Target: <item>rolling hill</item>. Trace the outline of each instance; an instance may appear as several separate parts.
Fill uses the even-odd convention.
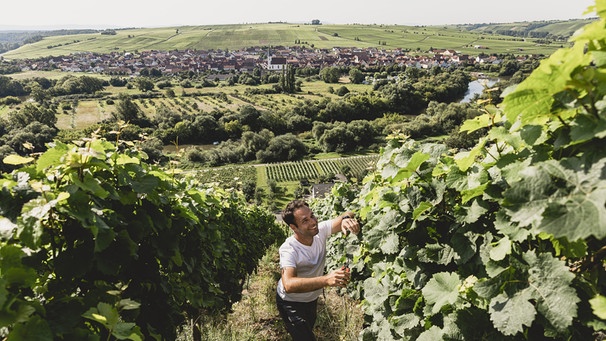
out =
[[[167,27],[157,28],[134,28],[114,30],[111,35],[104,31],[98,31],[91,33],[56,35],[48,34],[41,40],[23,45],[0,55],[6,60],[66,55],[81,52],[92,52],[105,53],[113,51],[174,50],[233,50],[256,46],[286,46],[301,45],[318,48],[347,47],[377,47],[390,50],[399,49],[422,52],[432,49],[452,49],[466,54],[493,53],[540,54],[548,55],[563,45],[573,32],[588,21],[580,19],[565,21],[443,26],[361,25],[316,25],[281,23],[240,24],[228,25]]]

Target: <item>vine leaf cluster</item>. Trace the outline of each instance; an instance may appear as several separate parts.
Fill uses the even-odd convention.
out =
[[[604,248],[606,235],[606,152],[603,147],[606,126],[606,1],[598,0],[592,8],[601,18],[581,29],[571,40],[572,46],[558,51],[547,59],[523,82],[504,91],[502,104],[485,106],[485,114],[465,123],[461,130],[469,132],[488,128],[488,133],[471,149],[463,151],[451,150],[439,143],[418,142],[399,134],[392,135],[383,149],[375,172],[366,177],[360,189],[336,187],[332,196],[317,205],[332,209],[340,206],[358,212],[364,226],[360,236],[333,240],[328,268],[343,261],[347,249],[353,246],[352,278],[356,280],[348,290],[352,296],[362,299],[367,324],[361,334],[362,340],[537,340],[592,340],[606,329]],[[347,193],[347,201],[337,196],[341,190]]]
[[[43,154],[33,157],[8,156],[2,161],[21,167],[0,177],[0,327],[8,340],[63,340],[102,339],[109,340],[176,339],[177,330],[188,320],[197,320],[202,316],[224,312],[239,300],[245,280],[254,270],[270,245],[284,238],[282,229],[276,225],[274,216],[258,207],[248,205],[241,192],[215,188],[146,163],[146,155],[133,143],[118,141],[114,143],[95,137],[72,144],[54,142]]]

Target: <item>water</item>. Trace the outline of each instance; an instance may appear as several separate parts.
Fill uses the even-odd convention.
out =
[[[489,88],[499,81],[499,79],[491,79],[484,78],[478,79],[473,81],[469,83],[468,88],[463,99],[459,102],[464,103],[469,103],[473,98],[477,94],[481,94],[485,88]]]

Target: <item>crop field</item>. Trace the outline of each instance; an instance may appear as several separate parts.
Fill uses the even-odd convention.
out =
[[[340,86],[345,86],[352,92],[361,92],[372,91],[372,85],[356,84],[347,83],[349,78],[343,77],[339,84],[328,84],[322,81],[303,81],[301,92],[296,94],[247,94],[246,90],[252,87],[243,85],[199,88],[183,88],[179,86],[171,87],[177,96],[133,100],[147,117],[154,117],[159,109],[163,107],[174,112],[192,115],[218,110],[222,111],[229,110],[237,112],[242,105],[251,105],[260,110],[282,111],[290,108],[306,100],[319,100],[323,98],[337,98],[337,95],[329,92],[330,87],[336,91]],[[73,109],[61,110],[58,119],[57,127],[61,129],[83,129],[108,117],[116,110],[114,104],[107,104],[105,98],[99,99],[81,99],[74,103],[66,102],[61,104],[69,104]],[[140,90],[109,86],[104,90],[108,98],[117,98],[119,93],[131,95],[139,94]],[[0,108],[0,116],[14,108],[2,104]],[[259,85],[256,89],[271,87],[271,85]],[[180,96],[185,93],[187,97]]]
[[[240,187],[244,183],[250,181],[256,182],[257,175],[255,166],[245,165],[232,165],[213,168],[204,168],[196,169],[195,173],[195,177],[204,183],[220,183],[218,184],[234,187]]]
[[[116,35],[84,34],[46,37],[41,41],[18,48],[2,55],[7,60],[67,55],[79,52],[95,52],[99,53],[144,51],[149,50],[184,50],[188,49],[207,50],[215,49],[226,50],[239,50],[247,47],[292,46],[297,45],[318,48],[348,47],[420,50],[426,52],[429,48],[440,49],[454,49],[463,53],[478,54],[477,45],[481,45],[492,53],[520,53],[520,51],[532,51],[548,55],[554,52],[562,43],[556,43],[545,45],[538,44],[536,39],[517,39],[513,37],[488,33],[480,31],[470,31],[454,26],[427,26],[379,25],[314,25],[279,23],[264,23],[260,24],[246,24],[125,29],[116,30]],[[562,24],[562,30],[574,24]]]
[[[252,165],[233,165],[209,168],[198,168],[189,171],[194,173],[196,178],[205,183],[218,183],[224,186],[240,188],[245,182],[255,182],[257,186],[262,188],[266,187],[269,180],[274,181],[282,186],[289,186],[295,188],[301,179],[313,180],[330,175],[340,174],[344,165],[349,166],[351,175],[358,176],[366,171],[374,168],[379,156],[378,154],[373,154],[315,160]]]
[[[365,172],[366,170],[373,169],[378,159],[378,155],[363,155],[361,156],[347,157],[341,158],[292,162],[288,162],[266,165],[266,173],[267,179],[279,182],[297,181],[303,179],[316,179],[323,176],[339,174],[344,166],[349,166],[352,175],[357,176]]]

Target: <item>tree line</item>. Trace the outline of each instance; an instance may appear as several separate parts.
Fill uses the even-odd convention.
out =
[[[191,148],[183,161],[215,166],[229,163],[294,161],[303,159],[311,153],[326,152],[350,152],[375,146],[387,135],[397,130],[418,138],[451,134],[463,119],[476,116],[479,110],[472,105],[457,103],[464,95],[471,79],[466,69],[434,67],[430,69],[392,66],[374,70],[351,68],[328,67],[318,71],[287,69],[283,72],[260,76],[266,80],[276,82],[273,90],[250,88],[249,92],[263,91],[280,92],[299,91],[301,76],[322,78],[328,84],[335,80],[321,75],[349,75],[352,82],[370,81],[374,83],[372,91],[361,93],[349,92],[346,85],[340,86],[338,99],[303,100],[288,109],[260,110],[251,105],[245,105],[236,110],[195,111],[191,113],[179,112],[160,103],[154,117],[147,117],[132,96],[121,94],[117,97],[105,99],[110,104],[116,104],[111,118],[81,131],[60,131],[55,127],[60,97],[77,101],[79,97],[103,97],[102,91],[106,85],[137,87],[143,92],[138,97],[175,97],[172,87],[173,81],[194,82],[187,78],[168,79],[151,71],[145,76],[128,79],[113,77],[108,81],[89,76],[68,75],[57,80],[42,78],[19,80],[0,75],[0,94],[5,104],[13,100],[20,102],[22,97],[28,95],[36,101],[23,105],[0,120],[0,154],[5,155],[15,152],[22,154],[45,149],[45,144],[56,138],[68,141],[97,132],[111,140],[118,130],[121,139],[141,140],[141,136],[147,136],[141,143],[151,159],[157,162],[167,161],[161,149],[168,144],[219,144],[212,151]],[[527,64],[514,64],[512,81],[518,81],[524,78],[524,68],[529,69]],[[260,74],[237,75],[238,82],[258,78]],[[498,91],[490,93],[490,101],[499,102]],[[464,139],[452,138],[458,145],[466,145]],[[503,62],[502,68],[516,61],[510,59]],[[166,90],[164,94],[156,91],[156,86]],[[127,127],[119,122],[129,122]]]

